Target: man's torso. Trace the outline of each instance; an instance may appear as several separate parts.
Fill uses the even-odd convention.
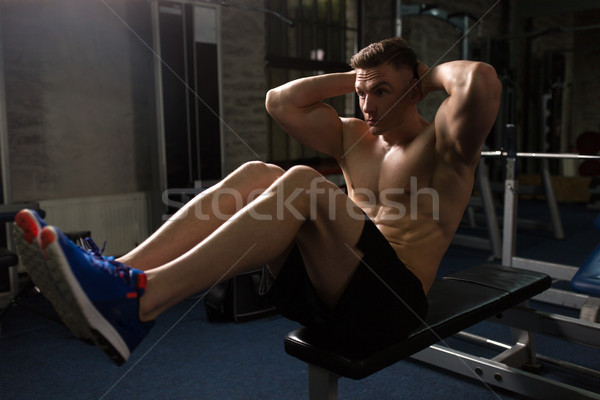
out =
[[[344,155],[340,160],[348,188],[348,196],[360,206],[388,240],[400,258],[422,282],[426,292],[430,288],[441,260],[449,245],[461,219],[470,197],[473,183],[474,167],[452,160],[451,155],[444,154],[436,146],[434,124],[427,125],[419,135],[405,146],[390,146],[381,138],[368,133],[363,122],[359,120],[346,120],[344,124]]]

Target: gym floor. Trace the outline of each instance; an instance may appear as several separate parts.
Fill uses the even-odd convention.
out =
[[[156,326],[124,366],[116,367],[101,351],[74,338],[62,325],[19,306],[12,307],[2,321],[0,376],[0,390],[2,399],[42,398],[47,399],[119,399],[124,398],[165,399],[307,399],[307,368],[304,363],[285,354],[283,347],[283,335],[297,326],[294,322],[275,316],[243,323],[208,323],[202,301],[199,297],[185,301],[158,318]],[[360,381],[340,379],[339,399],[389,399],[393,398],[444,399],[516,399],[523,398],[409,359]],[[600,235],[591,224],[597,213],[581,205],[561,205],[566,240],[554,241],[549,233],[519,231],[517,253],[521,256],[574,265],[580,264],[596,245]],[[600,371],[600,350],[536,335],[536,344],[538,353],[574,363]],[[486,262],[490,252],[451,246],[440,268],[440,275]],[[542,375],[600,393],[600,380],[579,375],[545,364]],[[510,329],[487,322],[483,322],[470,328],[469,332],[501,341],[509,341]],[[520,202],[520,214],[532,218],[547,218],[544,203]],[[451,337],[446,342],[450,347],[483,356],[489,356],[490,351]],[[46,312],[53,312],[41,294],[30,293],[23,301]],[[576,311],[533,301],[533,307],[576,317]]]

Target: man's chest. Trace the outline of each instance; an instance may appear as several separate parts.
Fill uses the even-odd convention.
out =
[[[395,196],[408,195],[412,191],[422,188],[431,186],[433,176],[437,163],[433,147],[421,145],[405,148],[383,149],[358,149],[354,155],[348,157],[344,170],[350,193],[359,197],[372,196],[380,198],[382,194],[389,196]]]

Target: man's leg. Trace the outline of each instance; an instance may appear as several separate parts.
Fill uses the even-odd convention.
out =
[[[359,262],[356,246],[364,225],[363,212],[338,188],[315,171],[306,167],[295,167],[286,173],[258,198],[236,214],[202,242],[180,257],[160,267],[147,271],[148,281],[146,294],[140,299],[140,315],[143,320],[151,320],[170,307],[191,295],[218,282],[276,259],[296,240],[307,259],[307,269],[318,293],[327,305],[333,306],[343,291]]]
[[[162,265],[173,260],[188,251],[202,241],[237,212],[266,189],[286,171],[275,165],[258,162],[248,162],[238,168],[217,184],[201,193],[187,203],[170,218],[152,235],[129,253],[117,260],[136,269],[148,270]]]
[[[243,208],[187,252],[159,267],[144,272],[89,253],[72,244],[57,228],[48,226],[42,229],[41,244],[47,257],[50,272],[63,296],[69,300],[73,324],[82,325],[86,337],[90,337],[118,363],[124,361],[147,333],[149,325],[142,322],[151,320],[170,307],[193,294],[218,282],[276,259],[296,241],[308,259],[307,268],[318,292],[328,306],[334,306],[360,261],[356,246],[364,225],[364,214],[345,194],[315,171],[306,167],[295,167],[276,180],[264,193]]]

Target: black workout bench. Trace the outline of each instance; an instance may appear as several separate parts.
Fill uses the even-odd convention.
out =
[[[285,338],[285,352],[309,364],[309,400],[337,400],[339,376],[358,380],[364,378],[405,358],[423,350],[445,338],[510,308],[514,307],[549,288],[552,280],[545,274],[489,264],[463,270],[435,282],[428,294],[429,310],[425,323],[406,339],[382,348],[340,348],[335,339],[329,338],[303,327],[288,333]],[[475,368],[472,374],[484,375],[486,370]]]

